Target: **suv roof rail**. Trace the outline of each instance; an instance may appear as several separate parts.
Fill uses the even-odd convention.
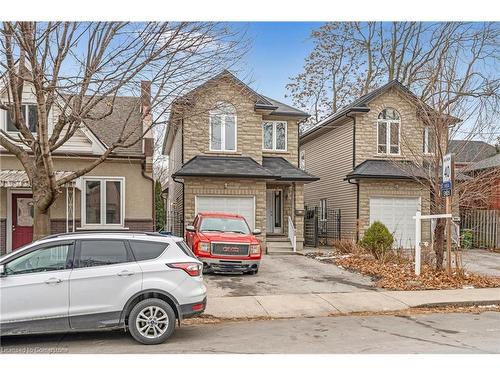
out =
[[[169,236],[168,234],[161,234],[156,232],[140,231],[134,231],[115,229],[116,230],[110,229],[102,230],[83,230],[74,232],[70,232],[60,233],[49,235],[40,239],[48,239],[69,236],[73,235],[90,234],[138,234],[152,236],[158,236],[162,237]]]

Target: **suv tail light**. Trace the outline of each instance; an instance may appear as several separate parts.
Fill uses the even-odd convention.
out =
[[[177,269],[181,269],[183,270],[191,276],[196,277],[196,276],[200,276],[202,273],[202,265],[192,262],[187,262],[183,263],[173,263],[167,264],[168,267]]]

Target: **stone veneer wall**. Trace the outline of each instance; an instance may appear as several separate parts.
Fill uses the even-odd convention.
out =
[[[193,222],[195,215],[195,196],[200,195],[224,195],[247,196],[254,196],[256,205],[255,210],[255,228],[260,229],[263,233],[257,237],[264,243],[266,239],[265,233],[266,223],[266,182],[262,180],[240,179],[206,178],[185,178],[185,205],[184,210],[185,224],[187,225]]]

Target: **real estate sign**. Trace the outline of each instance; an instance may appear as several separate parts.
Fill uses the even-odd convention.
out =
[[[451,196],[453,191],[454,175],[454,158],[453,154],[447,154],[443,157],[442,168],[442,181],[441,190],[442,196],[446,197],[447,196]]]

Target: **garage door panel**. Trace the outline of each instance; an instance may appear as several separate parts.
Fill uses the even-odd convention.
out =
[[[255,202],[254,197],[224,196],[196,196],[196,214],[199,212],[223,212],[242,215],[247,221],[251,229],[253,230],[255,226]]]
[[[372,197],[370,200],[370,225],[375,221],[380,221],[386,225],[390,232],[394,235],[395,242],[394,247],[412,248],[415,244],[415,223],[413,217],[419,209],[420,205],[418,197]]]

